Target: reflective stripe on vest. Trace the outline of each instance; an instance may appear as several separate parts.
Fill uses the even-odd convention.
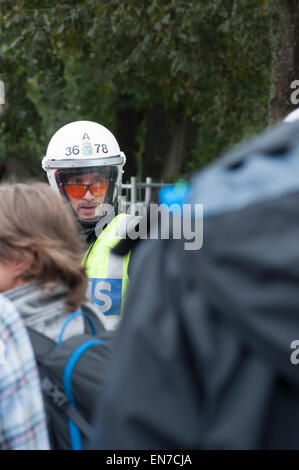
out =
[[[91,249],[85,256],[86,270],[89,281],[88,296],[91,300],[91,303],[96,304],[98,308],[106,317],[105,326],[109,329],[115,327],[118,322],[124,304],[126,291],[128,284],[128,272],[127,274],[130,253],[122,257],[114,254],[111,250],[122,239],[121,235],[124,236],[127,226],[132,223],[136,223],[140,217],[131,216],[124,214],[118,214],[103,231],[97,239]]]

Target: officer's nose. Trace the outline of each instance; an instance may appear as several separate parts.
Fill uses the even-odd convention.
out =
[[[84,199],[89,201],[94,199],[94,196],[93,195],[89,189],[88,188],[85,194]]]

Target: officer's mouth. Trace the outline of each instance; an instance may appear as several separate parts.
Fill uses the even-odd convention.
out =
[[[79,209],[81,212],[82,213],[86,215],[89,215],[94,213],[97,206],[95,205],[93,206],[81,206]]]

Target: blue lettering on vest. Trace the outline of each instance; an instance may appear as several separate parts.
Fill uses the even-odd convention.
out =
[[[89,278],[90,285],[90,289],[91,303],[95,303],[99,308],[104,315],[120,315],[121,311],[122,291],[122,279],[93,278]]]

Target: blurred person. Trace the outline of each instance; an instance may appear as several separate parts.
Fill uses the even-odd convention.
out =
[[[149,240],[138,243],[123,319],[119,330],[102,403],[99,409],[92,449],[298,449],[299,395],[299,251],[299,121],[286,126],[282,124],[243,144],[196,175],[192,180],[188,203],[204,205],[204,245],[199,251],[184,251],[184,240]]]
[[[111,132],[102,125],[89,121],[75,121],[62,127],[52,136],[42,163],[42,167],[46,172],[51,188],[68,202],[75,216],[81,225],[84,239],[89,247],[84,258],[89,282],[88,292],[92,303],[96,304],[102,315],[101,318],[108,329],[113,329],[118,323],[124,302],[129,278],[128,271],[130,251],[123,257],[115,255],[111,250],[122,238],[118,235],[134,217],[117,213],[118,198],[120,194],[123,169],[126,159],[125,154],[121,151],[117,141]]]
[[[57,341],[61,329],[65,321],[71,313],[83,307],[87,283],[84,267],[81,262],[84,244],[77,236],[77,224],[71,212],[62,199],[57,196],[46,183],[13,183],[7,182],[0,185],[0,290],[15,306],[28,326],[52,339]],[[84,332],[84,322],[82,316],[78,316],[71,322],[65,333],[65,338]]]
[[[78,423],[87,429],[83,416],[89,417],[92,409],[94,394],[99,395],[109,352],[109,345],[103,346],[100,351],[94,349],[94,345],[102,345],[102,327],[94,307],[85,302],[87,278],[82,260],[85,245],[77,235],[77,223],[68,205],[46,183],[17,183],[7,182],[0,185],[0,291],[14,306],[21,316],[27,329],[39,369],[42,390],[44,394],[48,423],[48,429],[52,448],[71,448],[71,438],[68,429]],[[10,406],[6,396],[6,392],[14,393],[14,383],[3,381],[5,386],[1,401],[1,412],[6,413],[6,409]],[[33,375],[32,397],[38,399],[34,378],[33,366],[29,360],[25,364],[25,371]],[[77,404],[73,403],[72,389],[75,393],[78,387],[84,404],[84,416],[76,394]],[[23,382],[19,382],[20,394],[28,393],[30,375],[24,379],[24,392],[22,387]],[[75,370],[67,368],[67,364],[74,365],[80,356],[80,361]],[[24,339],[24,360],[29,357]],[[17,406],[15,410],[15,414],[23,413]],[[15,362],[16,378],[18,373],[16,358]],[[12,417],[12,426],[17,419]],[[97,333],[101,333],[100,337],[94,338]],[[5,339],[9,342],[9,332]],[[32,414],[28,409],[28,419]],[[7,407],[3,407],[7,400]],[[92,351],[87,350],[92,346]]]
[[[49,443],[46,420],[38,373],[31,344],[24,324],[19,314],[13,305],[0,294],[0,404],[0,450],[49,450]]]

